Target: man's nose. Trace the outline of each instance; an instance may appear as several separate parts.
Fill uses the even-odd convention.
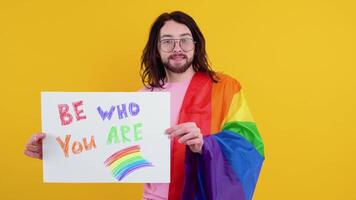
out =
[[[173,51],[174,53],[178,52],[182,52],[182,50],[180,46],[180,40],[175,40],[174,43],[175,41]]]

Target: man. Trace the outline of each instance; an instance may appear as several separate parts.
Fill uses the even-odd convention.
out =
[[[253,194],[264,158],[264,146],[254,121],[247,106],[240,84],[234,79],[228,76],[214,72],[209,65],[205,49],[205,40],[195,21],[188,15],[182,12],[177,11],[170,13],[164,13],[158,17],[151,27],[148,41],[142,55],[141,74],[143,83],[146,87],[140,91],[167,91],[171,93],[171,127],[166,132],[171,141],[171,184],[145,184],[143,199],[168,199],[172,200],[185,199],[221,199],[225,200],[232,199],[242,200],[251,199]],[[31,157],[42,158],[42,140],[46,135],[42,133],[33,135],[26,147],[25,154]]]

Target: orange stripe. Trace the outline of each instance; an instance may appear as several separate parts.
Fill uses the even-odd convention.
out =
[[[236,80],[226,75],[222,74],[217,74],[219,78],[219,82],[217,83],[213,83],[212,90],[212,98],[211,102],[212,110],[211,133],[216,133],[220,131],[221,131],[221,127],[224,120],[228,113],[229,109],[233,96],[241,90],[241,86],[239,82]]]

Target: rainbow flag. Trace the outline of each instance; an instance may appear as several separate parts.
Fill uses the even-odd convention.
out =
[[[223,74],[217,74],[219,81],[214,83],[207,74],[202,72],[197,72],[192,79],[185,95],[180,112],[178,123],[191,122],[195,122],[200,129],[203,136],[204,144],[201,154],[191,152],[189,148],[175,139],[172,148],[171,181],[169,191],[169,200],[211,200],[220,199],[251,200],[258,180],[259,175],[264,159],[264,145],[256,124],[251,114],[244,94],[241,86],[239,82],[233,78]]]
[[[152,167],[153,165],[142,157],[141,154],[139,145],[135,145],[118,151],[113,154],[108,158],[104,161],[105,166],[110,168],[112,175],[119,181],[120,181],[128,175],[133,172],[141,168],[146,167]]]

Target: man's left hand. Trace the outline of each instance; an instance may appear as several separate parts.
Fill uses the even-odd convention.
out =
[[[178,138],[178,142],[183,144],[188,145],[191,151],[197,153],[201,153],[203,145],[203,136],[201,132],[199,127],[197,127],[196,123],[192,122],[187,122],[172,127],[166,130],[166,132],[168,135],[170,139],[172,139],[176,137]]]

